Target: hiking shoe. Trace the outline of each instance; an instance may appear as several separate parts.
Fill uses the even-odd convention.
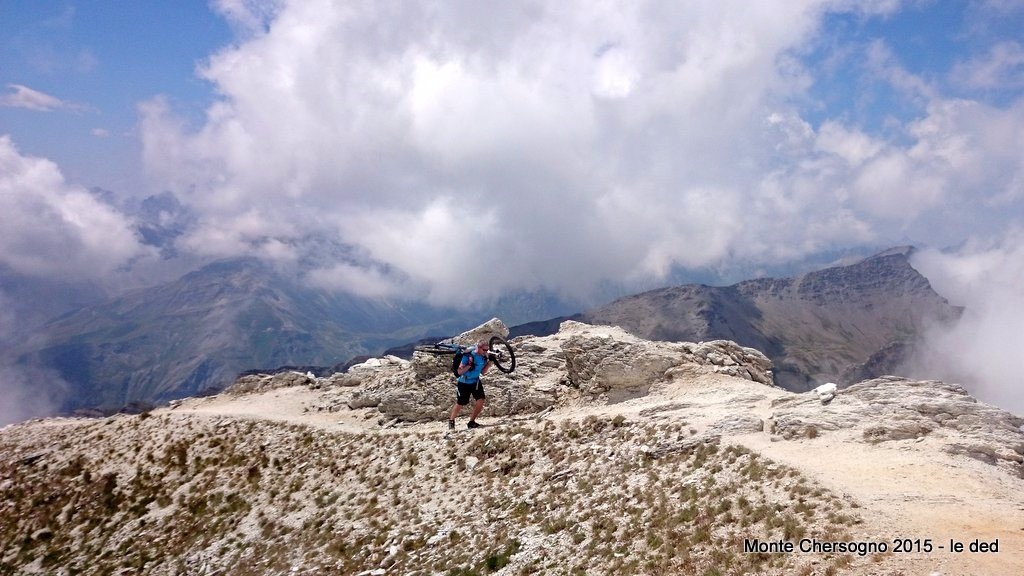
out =
[[[455,428],[455,420],[451,419],[448,422],[448,429],[450,430],[454,430]]]
[[[477,428],[482,426],[474,420],[470,420],[467,425],[467,428],[472,429]]]

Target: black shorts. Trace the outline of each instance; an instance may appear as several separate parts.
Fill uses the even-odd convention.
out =
[[[480,400],[485,398],[485,395],[482,383],[479,380],[477,383],[471,384],[465,384],[457,381],[457,405],[467,405],[471,396],[475,399]]]

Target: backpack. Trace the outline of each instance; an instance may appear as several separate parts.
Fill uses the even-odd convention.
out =
[[[458,371],[462,363],[464,357],[469,356],[469,365],[471,370],[475,362],[471,351],[459,350],[454,354],[451,367],[452,373],[458,378],[460,375]]]

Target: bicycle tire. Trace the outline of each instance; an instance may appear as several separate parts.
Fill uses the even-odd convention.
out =
[[[511,345],[505,340],[498,336],[493,336],[489,342],[489,348],[492,353],[496,353],[497,357],[492,360],[497,368],[502,372],[506,373],[510,373],[515,369],[516,363],[516,359],[514,351]]]
[[[433,345],[420,345],[414,346],[414,351],[437,355],[451,355],[455,354],[456,350],[446,345],[444,346],[435,344]]]

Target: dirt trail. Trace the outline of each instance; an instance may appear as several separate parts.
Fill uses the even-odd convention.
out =
[[[797,468],[830,490],[852,496],[863,507],[864,529],[852,535],[859,540],[887,542],[892,551],[895,540],[931,540],[932,552],[899,554],[917,574],[1024,574],[1024,503],[1019,484],[989,465],[931,451],[926,442],[903,441],[892,446],[870,446],[839,434],[810,440],[772,442],[768,435],[748,435],[734,440],[781,463]],[[967,548],[976,540],[999,543],[999,553],[971,553]],[[963,543],[965,551],[958,553],[951,551],[950,540]]]

